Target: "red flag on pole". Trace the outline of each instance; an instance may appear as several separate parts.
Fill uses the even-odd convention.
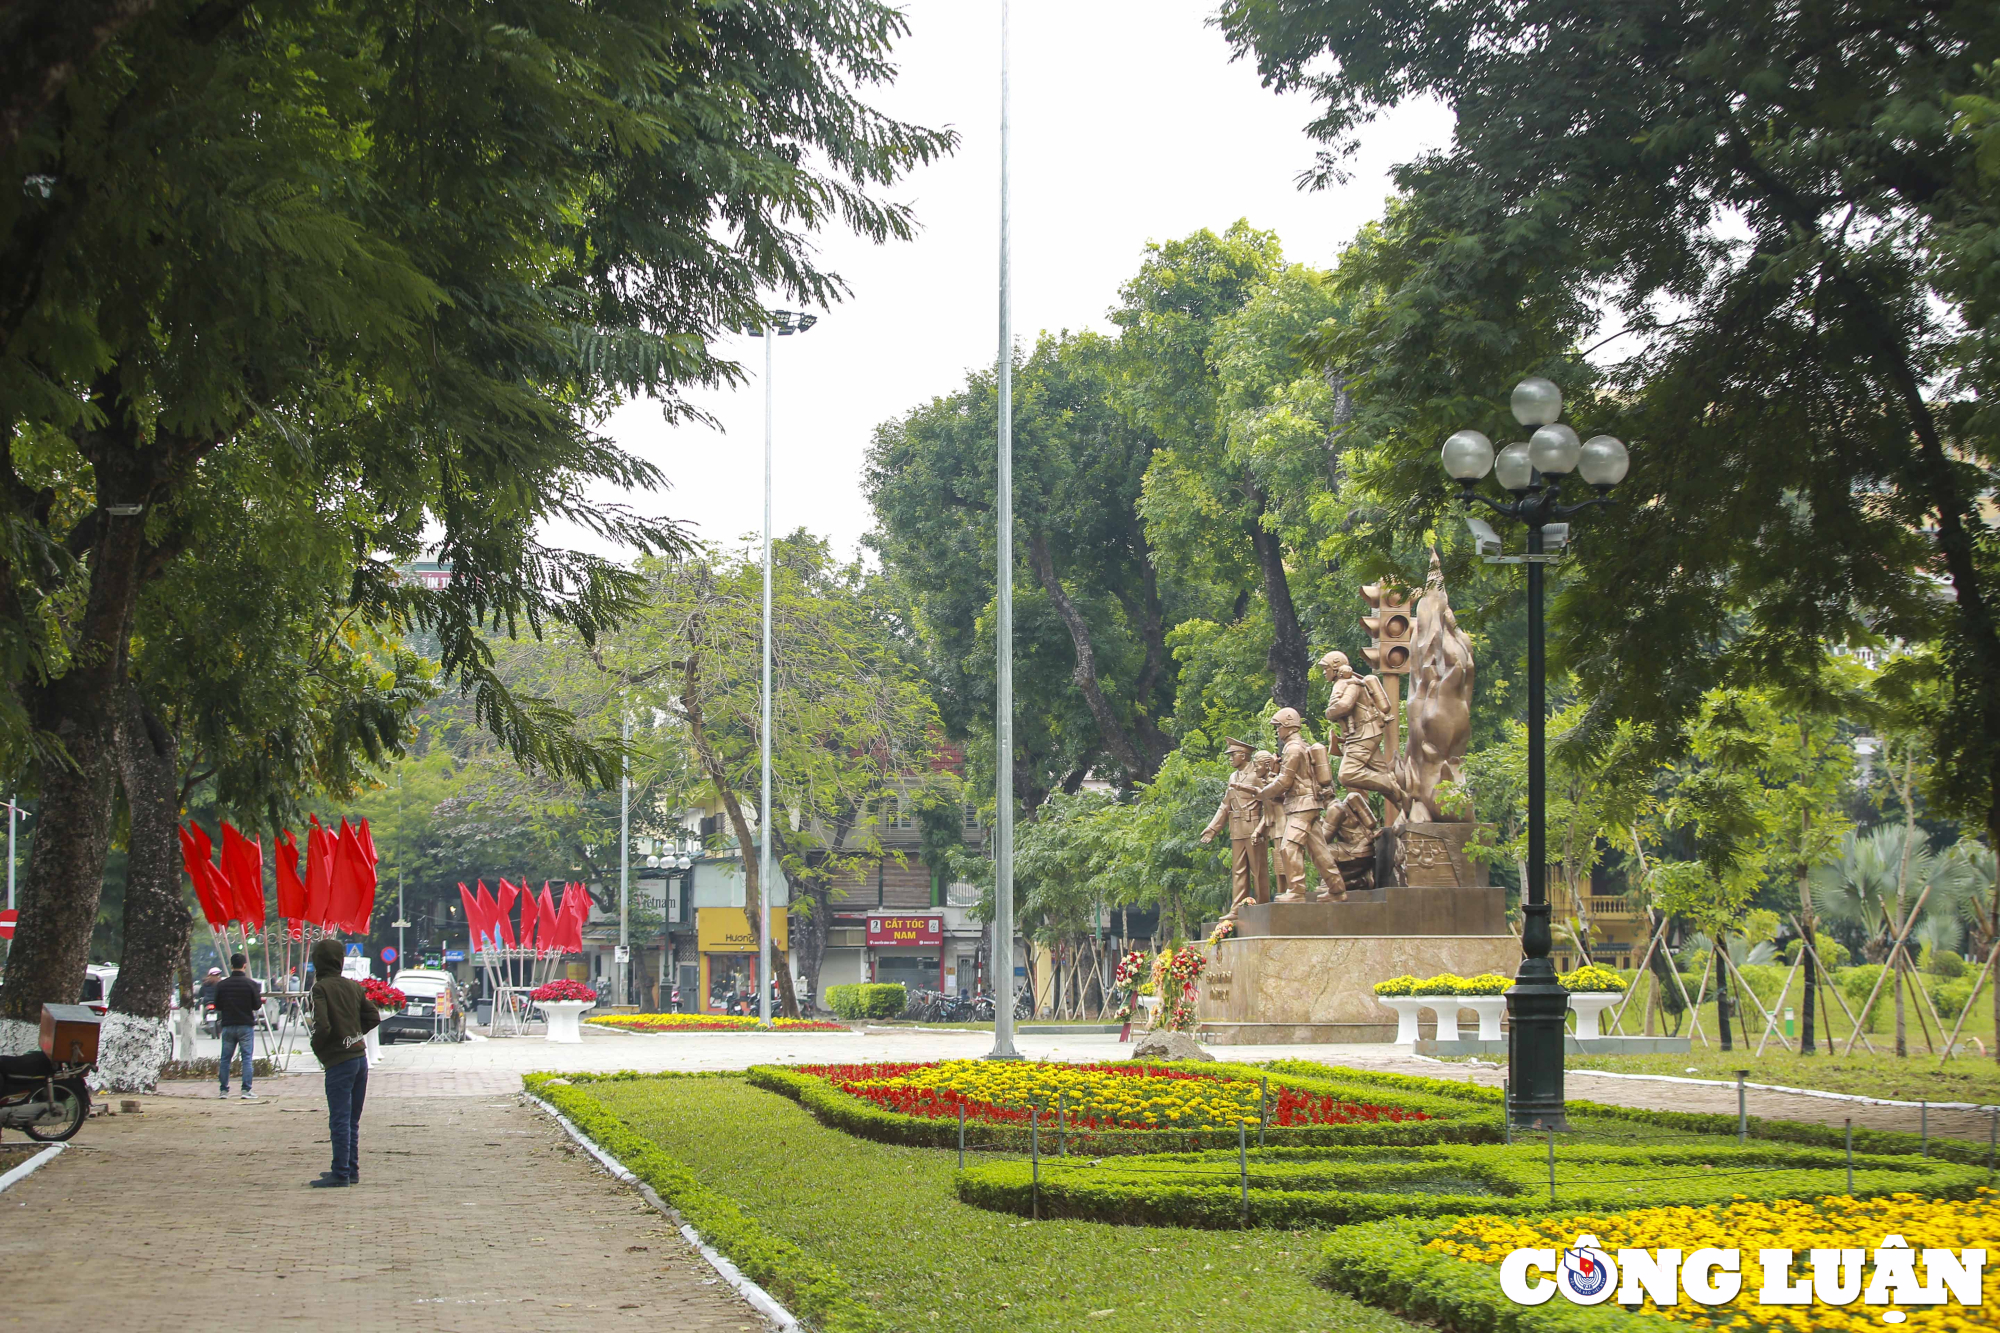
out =
[[[520,886],[520,915],[517,933],[519,946],[524,949],[534,949],[538,947],[538,907],[534,893],[524,880]]]
[[[342,929],[358,934],[365,934],[374,908],[375,878],[355,830],[343,818],[339,834],[334,840],[332,878],[332,915]]]
[[[299,875],[298,863],[299,851],[293,834],[288,830],[281,830],[274,838],[273,858],[274,864],[278,915],[293,923],[305,918],[307,897],[305,886]]]
[[[261,850],[261,840],[247,838],[225,820],[222,826],[223,841],[222,862],[235,910],[235,918],[247,925],[254,924],[260,927],[266,922],[266,911]]]
[[[475,897],[480,909],[479,922],[475,939],[482,937],[487,941],[489,947],[497,947],[499,942],[496,922],[499,915],[498,903],[483,881],[478,880]]]
[[[479,906],[474,896],[461,880],[458,885],[466,915],[472,947],[476,951],[481,929]]]
[[[499,880],[500,887],[497,898],[498,911],[495,920],[502,946],[508,948],[516,948],[516,937],[511,918],[511,910],[519,894],[519,890],[503,878]]]
[[[228,904],[216,893],[215,882],[218,875],[209,859],[211,843],[204,831],[196,824],[178,828],[185,870],[192,881],[205,921],[212,927],[225,925],[230,918]]]
[[[379,856],[367,821],[364,817],[359,823],[356,832],[362,850],[371,869],[379,864]]]
[[[330,837],[315,817],[311,817],[306,848],[306,920],[315,927],[325,928],[331,923],[332,882],[331,875],[332,865]]]
[[[546,880],[538,900],[538,937],[540,950],[546,954],[561,953],[563,949],[560,930],[561,925],[548,882]]]

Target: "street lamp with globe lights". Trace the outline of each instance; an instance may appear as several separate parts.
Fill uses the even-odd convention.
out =
[[[1460,430],[1447,439],[1442,450],[1443,469],[1459,484],[1468,519],[1488,563],[1525,563],[1528,601],[1528,846],[1523,894],[1522,965],[1507,996],[1510,1020],[1507,1116],[1515,1126],[1564,1129],[1564,1045],[1567,998],[1549,955],[1552,947],[1551,908],[1546,894],[1544,581],[1543,566],[1556,557],[1545,552],[1545,529],[1560,522],[1566,542],[1569,517],[1609,501],[1609,491],[1627,475],[1628,457],[1624,443],[1607,434],[1581,440],[1574,429],[1560,421],[1563,395],[1550,380],[1532,376],[1514,387],[1510,405],[1516,421],[1534,430],[1529,441],[1510,443],[1496,453],[1489,438],[1475,430]],[[1526,555],[1502,556],[1489,528],[1469,515],[1473,500],[1526,527]],[[1560,502],[1563,479],[1574,473],[1597,491],[1594,497],[1570,504]],[[1513,499],[1500,502],[1474,488],[1491,472]]]

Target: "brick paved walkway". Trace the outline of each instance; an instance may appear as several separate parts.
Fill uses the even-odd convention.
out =
[[[144,1114],[92,1120],[62,1157],[0,1196],[1,1327],[160,1330],[316,1325],[354,1330],[592,1330],[625,1327],[720,1333],[770,1329],[631,1188],[611,1179],[544,1115],[513,1096],[371,1097],[361,1126],[362,1185],[344,1190],[308,1190],[304,1183],[328,1165],[327,1126],[318,1098],[285,1094],[260,1103],[221,1102],[209,1097],[147,1097]]]

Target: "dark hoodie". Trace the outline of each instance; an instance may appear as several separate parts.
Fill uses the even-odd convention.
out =
[[[337,941],[323,939],[314,944],[311,957],[317,979],[312,991],[312,1049],[324,1068],[365,1055],[364,1036],[380,1024],[380,1016],[358,983],[342,976],[343,950]]]

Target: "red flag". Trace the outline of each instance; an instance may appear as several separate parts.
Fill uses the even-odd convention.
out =
[[[332,899],[331,860],[328,834],[315,817],[311,817],[306,848],[306,921],[318,927],[325,928],[331,918],[330,908]]]
[[[359,823],[357,833],[361,847],[366,856],[369,865],[371,869],[379,863],[379,857],[367,820],[363,818]]]
[[[223,842],[223,871],[229,886],[237,920],[262,927],[266,919],[266,910],[261,849],[261,840],[247,838],[226,821],[222,824]]]
[[[519,887],[520,899],[520,914],[517,932],[519,948],[534,949],[538,947],[537,936],[538,932],[537,901],[533,891],[524,880]]]
[[[332,876],[332,916],[341,929],[365,935],[374,907],[375,877],[354,829],[343,819],[339,833],[334,840]]]
[[[211,842],[198,824],[178,828],[185,869],[192,882],[206,922],[212,927],[226,924],[230,917],[227,903],[217,896],[214,886],[215,869],[209,860]]]
[[[562,953],[561,925],[548,883],[546,880],[538,899],[538,938],[541,951],[546,954]]]
[[[499,881],[500,887],[497,899],[498,911],[495,920],[503,947],[516,948],[516,938],[510,914],[513,905],[520,891],[503,878]]]
[[[479,906],[473,895],[461,880],[458,885],[472,943],[472,947],[476,952],[480,929],[480,913]]]
[[[582,930],[588,919],[589,903],[587,892],[581,884],[573,883],[566,886],[564,898],[561,909],[565,924],[563,936],[565,952],[579,952],[583,951]]]
[[[299,874],[298,863],[299,851],[293,834],[288,830],[281,830],[274,838],[273,858],[274,864],[278,915],[294,923],[306,915],[306,888]]]
[[[497,901],[482,880],[478,880],[475,898],[480,910],[475,937],[475,946],[478,939],[483,938],[487,943],[487,947],[498,947],[498,940],[496,923],[500,913]]]

